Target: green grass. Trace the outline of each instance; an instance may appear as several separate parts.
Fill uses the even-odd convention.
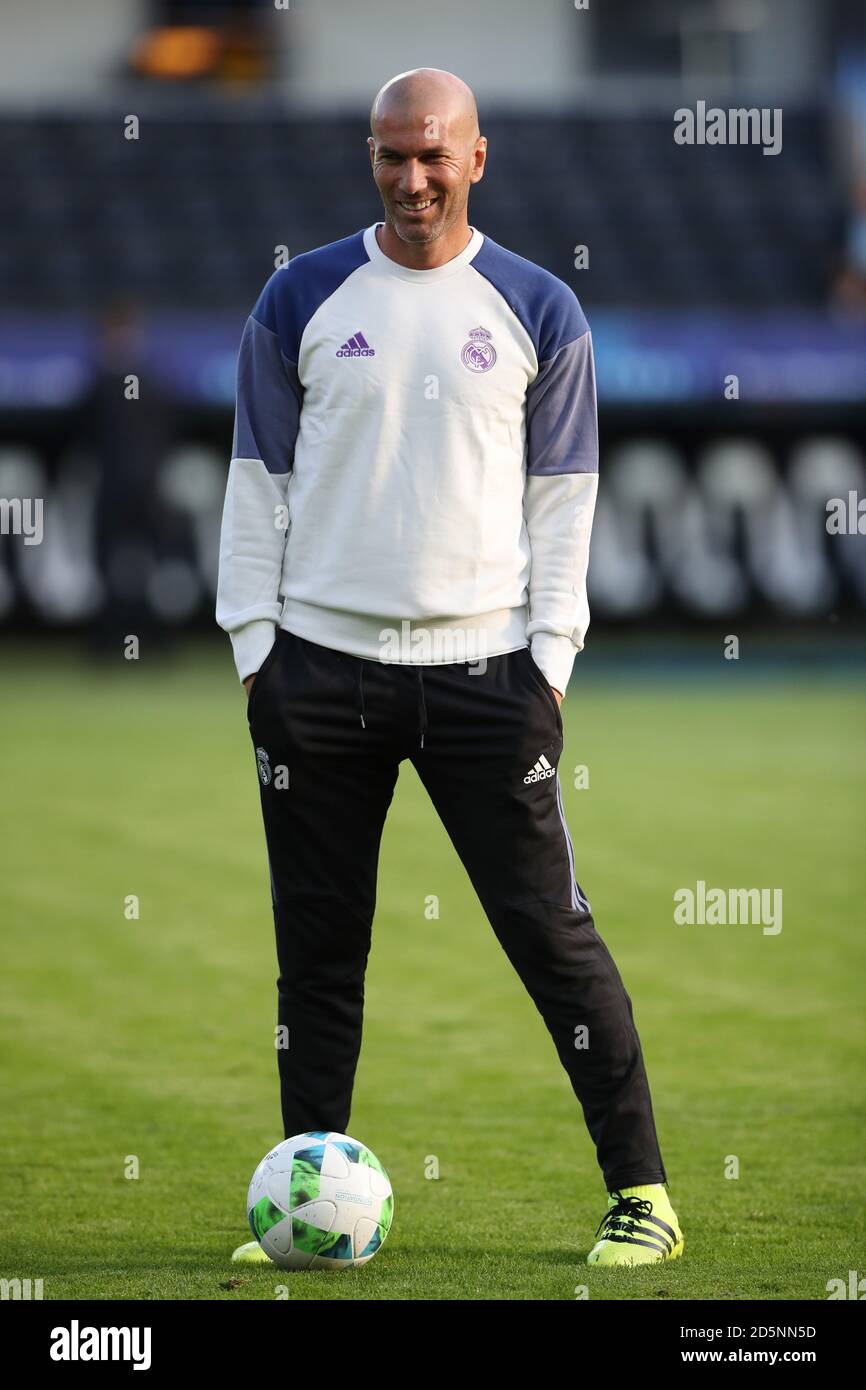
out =
[[[273,1031],[275,1009],[273,931],[254,762],[227,648],[198,652],[177,665],[120,664],[116,673],[88,670],[64,648],[6,653],[0,689],[3,717],[3,1095],[0,1276],[44,1278],[46,1298],[272,1299],[280,1285],[295,1299],[571,1299],[584,1284],[594,1299],[825,1299],[827,1279],[865,1272],[863,1120],[864,869],[862,799],[866,730],[858,684],[799,675],[755,683],[725,665],[717,681],[576,674],[567,700],[563,787],[582,882],[634,1002],[674,1204],[687,1236],[683,1260],[630,1273],[589,1269],[584,1262],[606,1200],[592,1145],[542,1022],[504,958],[410,765],[404,765],[385,833],[362,1055],[350,1129],[382,1158],[396,1189],[395,1223],[384,1249],[367,1267],[336,1277],[229,1265],[232,1246],[248,1237],[243,1200],[251,1170],[280,1133]],[[782,887],[785,927],[773,938],[754,926],[675,927],[672,894],[701,877],[710,885]],[[590,766],[590,789],[575,791],[569,772],[579,762]],[[141,919],[125,920],[126,895],[140,895]],[[426,895],[440,897],[439,920],[424,918]],[[124,1179],[126,1156],[138,1156],[140,1179]],[[740,1178],[724,1178],[726,1156],[738,1156]],[[424,1179],[428,1155],[439,1159],[439,1181]]]

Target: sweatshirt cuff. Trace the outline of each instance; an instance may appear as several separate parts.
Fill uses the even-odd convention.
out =
[[[274,623],[268,620],[255,620],[230,633],[235,663],[241,683],[249,676],[257,673],[274,643],[276,630]]]
[[[535,663],[543,673],[552,687],[564,695],[571,673],[577,650],[571,638],[542,631],[535,633],[530,640],[531,654]]]

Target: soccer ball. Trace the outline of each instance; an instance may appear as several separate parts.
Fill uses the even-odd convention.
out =
[[[254,1237],[280,1268],[341,1270],[363,1264],[372,1258],[387,1236],[393,1218],[393,1196],[390,1182],[380,1162],[367,1147],[346,1135],[325,1131],[312,1131],[284,1140],[265,1156],[252,1175],[247,1198],[247,1214]]]

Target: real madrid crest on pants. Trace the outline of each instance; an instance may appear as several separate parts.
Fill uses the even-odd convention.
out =
[[[267,786],[271,783],[273,775],[267,752],[263,748],[257,747],[256,752],[257,767],[260,779],[263,786]]]

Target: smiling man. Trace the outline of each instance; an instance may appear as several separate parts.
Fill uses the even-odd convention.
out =
[[[560,703],[588,626],[586,572],[599,464],[591,334],[573,291],[551,274],[497,245],[467,221],[468,192],[483,176],[487,151],[470,88],[450,73],[421,68],[392,79],[377,95],[371,114],[370,158],[385,220],[296,259],[270,277],[246,325],[239,357],[235,432],[222,529],[217,619],[231,637],[238,674],[248,691],[248,717],[259,777],[279,959],[278,1018],[290,1045],[278,1051],[284,1133],[347,1129],[361,1040],[365,969],[371,942],[380,838],[402,760],[412,762],[474,885],[497,938],[542,1016],[579,1102],[610,1194],[590,1263],[637,1264],[677,1257],[684,1243],[669,1200],[632,1005],[579,884],[556,771],[564,740]],[[236,1258],[268,1258],[251,1242]]]
[[[422,70],[393,78],[377,95],[370,116],[372,134],[368,141],[373,174],[385,208],[386,220],[379,230],[378,242],[385,255],[411,269],[426,270],[444,265],[465,250],[471,233],[467,218],[469,188],[483,176],[488,141],[480,136],[474,96],[464,82],[450,74],[433,70]],[[421,114],[426,99],[430,110]]]

